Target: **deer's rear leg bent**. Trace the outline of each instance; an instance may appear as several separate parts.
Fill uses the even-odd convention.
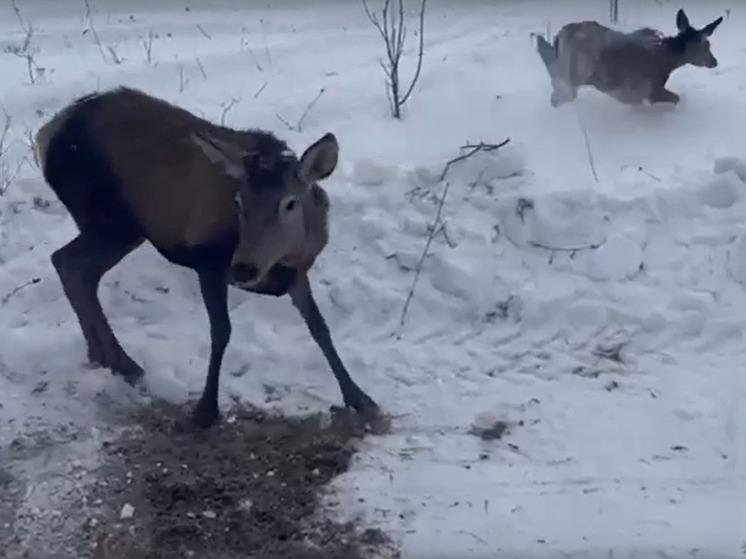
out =
[[[664,87],[655,90],[650,94],[649,98],[650,104],[661,103],[670,103],[677,104],[680,100],[680,96]]]
[[[122,259],[127,254],[142,243],[142,239],[133,238],[127,242],[121,239],[113,240],[88,234],[81,234],[68,244],[53,253],[51,260],[61,280],[64,292],[70,303],[77,317],[87,344],[89,360],[93,363],[109,369],[114,373],[123,376],[127,383],[134,385],[143,374],[143,369],[124,351],[112,330],[102,308],[97,293],[102,276]]]

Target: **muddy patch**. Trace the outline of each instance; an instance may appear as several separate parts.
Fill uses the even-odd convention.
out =
[[[96,559],[172,559],[193,558],[218,559],[240,557],[270,559],[356,559],[397,556],[389,540],[379,532],[336,522],[324,515],[320,500],[330,480],[347,470],[365,430],[348,416],[288,418],[250,409],[234,410],[220,426],[208,431],[196,430],[185,422],[189,409],[160,404],[137,415],[133,428],[114,443],[105,444],[107,466],[95,486],[91,499],[100,505],[99,513],[91,518],[82,534],[88,548],[86,555]]]

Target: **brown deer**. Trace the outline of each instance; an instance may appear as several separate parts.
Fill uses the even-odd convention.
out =
[[[551,105],[556,107],[575,99],[580,86],[591,86],[625,104],[638,105],[647,100],[651,103],[679,103],[680,96],[666,88],[666,83],[674,70],[687,64],[699,67],[714,68],[719,64],[711,51],[709,38],[722,21],[722,16],[700,29],[693,28],[683,9],[679,9],[676,18],[678,34],[668,37],[655,29],[644,28],[628,33],[610,29],[594,21],[586,21],[570,23],[561,28],[554,39],[553,45],[539,35],[537,39],[537,50],[549,74],[552,84]]]
[[[307,273],[328,241],[327,216],[330,204],[326,193],[316,182],[329,177],[337,166],[339,145],[334,135],[326,132],[298,158],[283,141],[262,130],[238,131],[211,123],[165,101],[136,90],[124,87],[85,96],[69,104],[41,127],[34,138],[44,178],[75,221],[80,235],[50,256],[86,339],[89,361],[111,370],[134,386],[145,372],[122,348],[102,310],[97,291],[102,276],[147,239],[167,261],[195,270],[210,324],[211,349],[205,388],[192,416],[197,425],[208,428],[219,421],[218,393],[221,362],[232,333],[227,303],[228,286],[277,297],[288,294],[326,358],[340,386],[345,405],[365,414],[378,412],[378,405],[353,381],[337,353],[328,328],[314,300]]]

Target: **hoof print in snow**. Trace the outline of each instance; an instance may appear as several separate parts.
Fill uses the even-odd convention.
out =
[[[500,420],[496,420],[486,425],[477,424],[473,425],[470,430],[469,433],[485,441],[501,440],[503,436],[509,432],[509,425],[504,421]]]
[[[571,370],[572,374],[585,378],[590,378],[595,379],[599,377],[601,373],[600,369],[587,367],[582,365],[576,367]]]
[[[622,355],[622,351],[626,344],[626,341],[622,341],[605,344],[599,344],[592,353],[596,356],[622,364],[624,363]]]
[[[348,407],[333,405],[330,409],[332,424],[344,429],[350,429],[363,432],[374,435],[382,435],[390,433],[392,424],[390,415],[378,411],[377,413],[360,413],[353,409]]]

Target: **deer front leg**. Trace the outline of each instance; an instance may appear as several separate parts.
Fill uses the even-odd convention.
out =
[[[359,387],[351,377],[336,351],[327,325],[313,297],[309,280],[306,274],[299,273],[294,284],[289,291],[292,303],[299,312],[307,326],[313,339],[321,349],[335,376],[343,396],[345,406],[352,408],[364,416],[373,417],[379,415],[379,408],[375,401]]]
[[[649,101],[653,104],[658,103],[670,103],[677,104],[680,100],[680,96],[662,86],[661,88],[654,90],[649,97]]]

